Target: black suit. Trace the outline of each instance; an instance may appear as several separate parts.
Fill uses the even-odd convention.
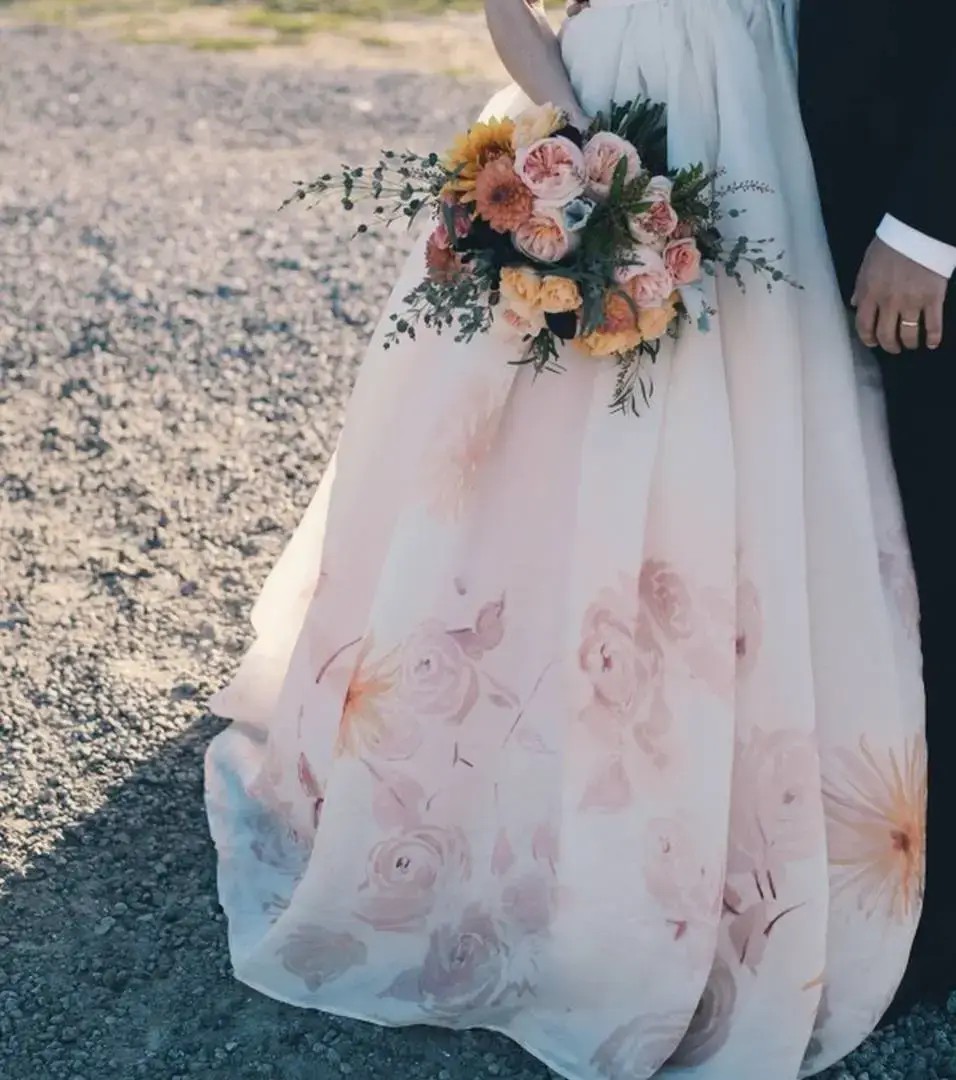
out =
[[[799,62],[802,112],[817,174],[825,220],[841,287],[849,299],[864,254],[885,212],[939,240],[956,246],[956,0],[801,0]],[[951,504],[956,466],[956,290],[949,288],[942,349],[881,356],[893,453],[901,490],[920,591],[930,753],[929,868],[924,915],[907,982],[911,989],[956,990],[956,863],[950,852],[956,821],[956,691],[949,687],[956,654],[956,509]]]

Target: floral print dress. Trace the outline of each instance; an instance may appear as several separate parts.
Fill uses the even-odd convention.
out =
[[[494,335],[463,345],[427,335],[385,352],[387,318],[371,343],[334,461],[252,613],[257,641],[212,707],[233,720],[207,751],[206,795],[235,972],[247,984],[286,1002],[390,1025],[480,1026],[505,1032],[569,1080],[640,1080],[660,1074],[716,1080],[787,1080],[820,1071],[861,1042],[887,1007],[905,965],[921,903],[926,770],[916,595],[886,442],[879,387],[855,355],[831,270],[797,109],[789,35],[779,4],[763,0],[595,0],[562,37],[566,60],[586,109],[643,93],[668,103],[671,160],[697,160],[772,184],[775,197],[743,197],[750,234],[777,237],[805,290],[747,291],[718,279],[711,284],[718,317],[709,333],[687,330],[657,360],[652,403],[639,419],[608,415],[614,365],[569,352],[564,374],[532,379]],[[395,290],[399,299],[423,273],[424,244],[417,246]],[[488,111],[521,105],[507,94]]]

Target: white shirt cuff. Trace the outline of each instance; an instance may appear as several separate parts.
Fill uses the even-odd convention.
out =
[[[900,254],[948,279],[956,272],[956,247],[931,237],[905,224],[890,214],[886,214],[877,230],[877,237]]]

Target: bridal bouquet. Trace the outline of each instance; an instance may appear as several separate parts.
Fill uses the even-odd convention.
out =
[[[743,268],[765,276],[768,289],[778,281],[796,285],[764,250],[771,240],[725,239],[720,230],[722,196],[742,191],[770,191],[766,186],[750,181],[716,190],[717,175],[698,164],[668,170],[664,105],[638,99],[599,115],[585,133],[569,125],[564,113],[550,105],[531,107],[516,118],[478,123],[458,137],[446,155],[385,151],[374,168],[343,166],[340,173],[297,185],[292,200],[337,193],[347,211],[370,201],[373,218],[385,224],[430,213],[434,224],[426,246],[427,275],[404,299],[405,310],[394,314],[385,347],[423,326],[439,331],[453,327],[458,341],[467,341],[499,324],[518,342],[515,363],[532,365],[537,372],[561,370],[562,345],[571,342],[587,356],[615,361],[618,374],[612,409],[637,412],[653,391],[644,361],[654,362],[665,335],[677,336],[680,323],[694,318],[704,331],[710,314],[698,282],[720,266],[744,289]]]

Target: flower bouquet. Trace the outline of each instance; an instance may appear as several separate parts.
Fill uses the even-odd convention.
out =
[[[721,198],[741,191],[770,192],[767,186],[749,181],[716,189],[717,174],[698,164],[668,169],[664,105],[639,98],[598,115],[586,132],[571,126],[562,111],[550,105],[532,106],[516,118],[477,123],[458,137],[445,155],[384,151],[374,168],[342,166],[339,175],[327,174],[310,183],[299,182],[289,202],[336,193],[347,211],[370,201],[374,219],[385,224],[430,213],[434,226],[426,242],[426,276],[404,299],[405,310],[393,313],[385,347],[425,326],[437,332],[451,328],[463,343],[499,324],[518,342],[514,363],[532,365],[537,372],[562,370],[563,346],[572,342],[583,354],[616,362],[618,375],[611,408],[637,413],[653,392],[645,361],[654,362],[665,335],[676,336],[681,323],[694,321],[705,331],[711,312],[698,283],[721,268],[744,289],[744,268],[764,276],[768,288],[779,282],[797,285],[779,266],[783,253],[768,258],[764,248],[772,241],[723,237]]]

